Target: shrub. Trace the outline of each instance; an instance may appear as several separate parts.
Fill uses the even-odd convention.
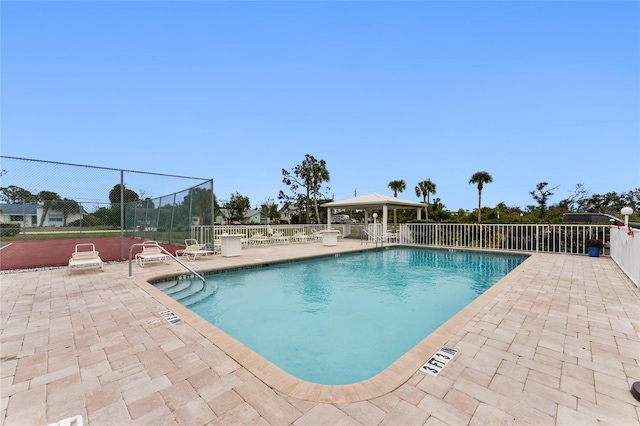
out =
[[[19,234],[21,229],[21,227],[19,223],[0,222],[0,236],[5,237],[12,237]]]
[[[587,247],[596,247],[601,249],[605,247],[603,240],[597,239],[591,239],[587,240]]]

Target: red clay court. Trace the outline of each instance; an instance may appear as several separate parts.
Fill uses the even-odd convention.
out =
[[[75,250],[76,244],[93,243],[101,258],[105,262],[116,261],[120,260],[124,261],[128,260],[131,245],[141,243],[142,240],[129,237],[124,237],[124,259],[121,259],[120,246],[120,237],[108,237],[104,238],[85,238],[3,242],[3,246],[0,250],[0,270],[30,269],[44,267],[67,266],[72,254]],[[185,247],[161,243],[159,244],[172,254],[178,249]],[[132,257],[141,251],[141,247],[134,247]]]

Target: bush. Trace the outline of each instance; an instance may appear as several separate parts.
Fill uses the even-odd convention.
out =
[[[17,235],[20,233],[21,227],[19,223],[14,223],[0,222],[0,236],[5,237],[12,237]]]

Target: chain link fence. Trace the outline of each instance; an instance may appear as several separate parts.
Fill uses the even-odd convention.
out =
[[[104,261],[124,260],[131,245],[146,239],[177,246],[183,246],[193,224],[208,225],[213,223],[214,200],[213,179],[56,162],[5,156],[0,156],[0,270],[22,268],[19,257],[24,255],[18,246],[35,241],[43,242],[53,240],[57,242],[56,256],[44,256],[37,267],[58,266],[67,262],[78,240],[100,240],[102,247],[110,247],[115,243],[119,250],[104,249]],[[169,195],[154,196],[153,192],[162,190]]]

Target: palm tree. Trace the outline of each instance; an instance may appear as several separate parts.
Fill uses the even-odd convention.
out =
[[[425,208],[426,220],[429,220],[428,214],[429,196],[431,193],[436,194],[436,185],[429,179],[426,180],[418,183],[415,189],[416,196],[422,196],[425,204]]]
[[[388,186],[394,193],[394,197],[397,197],[398,192],[403,192],[406,188],[406,184],[404,180],[395,180],[390,182],[389,182]],[[394,209],[394,227],[398,226],[397,225],[397,211],[398,210]]]
[[[481,196],[483,188],[485,183],[491,183],[493,180],[491,175],[485,171],[480,171],[473,174],[469,180],[469,184],[477,184],[478,194],[478,223],[481,223]]]

